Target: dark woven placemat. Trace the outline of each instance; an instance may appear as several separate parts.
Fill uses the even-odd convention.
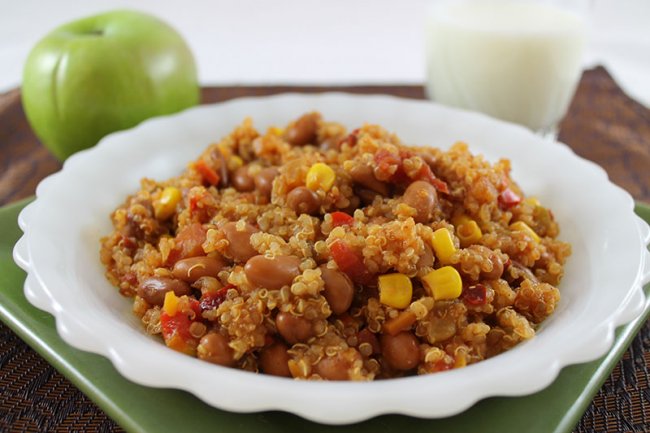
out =
[[[636,199],[650,202],[650,111],[625,96],[601,67],[585,73],[569,113],[562,125],[560,138],[581,155],[596,162],[605,168],[613,181],[631,192]],[[0,432],[11,431],[39,432],[52,431],[108,432],[123,431],[73,385],[57,372],[0,322]],[[575,430],[580,433],[595,432],[650,432],[650,324],[646,324],[600,391]],[[60,168],[60,164],[42,147],[27,125],[21,105],[19,91],[13,91],[0,96],[0,206],[32,194],[39,180]],[[390,87],[350,87],[333,89],[325,87],[296,88],[286,87],[240,87],[203,89],[204,102],[214,102],[241,96],[265,95],[287,91],[316,91],[339,90],[357,93],[387,93],[406,97],[423,98],[423,89],[418,86],[394,86]]]
[[[650,432],[650,321],[646,323],[599,392],[581,420],[575,431],[580,433],[631,432]]]
[[[92,402],[64,377],[25,344],[3,324],[0,328],[0,381],[1,393],[0,414],[0,431],[43,432],[57,431],[100,432],[112,432],[123,431]]]

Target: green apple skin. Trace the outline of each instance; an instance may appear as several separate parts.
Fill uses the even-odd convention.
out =
[[[33,48],[25,64],[22,89],[22,101],[28,119],[38,138],[58,159],[63,160],[75,152],[93,146],[106,134],[131,127],[150,117],[173,113],[198,104],[200,95],[196,67],[192,53],[182,38],[172,27],[149,15],[131,11],[114,11],[79,20],[58,28],[46,36]]]

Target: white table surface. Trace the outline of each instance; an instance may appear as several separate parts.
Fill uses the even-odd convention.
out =
[[[123,8],[136,9],[154,14],[171,24],[185,37],[195,54],[198,64],[200,82],[205,85],[239,85],[310,84],[336,85],[353,84],[423,84],[425,71],[424,46],[424,22],[429,0],[216,0],[210,1],[180,0],[0,0],[0,92],[20,85],[23,63],[32,46],[51,29],[72,20],[104,11]],[[589,45],[585,55],[585,66],[603,64],[628,94],[650,108],[650,0],[593,0],[592,30]]]

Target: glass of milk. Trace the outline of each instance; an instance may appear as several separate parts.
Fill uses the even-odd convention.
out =
[[[429,98],[440,103],[483,112],[494,117],[521,124],[541,134],[554,136],[559,122],[565,115],[582,72],[582,57],[586,28],[584,19],[587,3],[568,0],[557,1],[509,0],[463,0],[451,1],[441,0],[433,4],[427,19],[427,90]]]

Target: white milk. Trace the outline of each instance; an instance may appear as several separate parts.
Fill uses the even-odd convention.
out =
[[[566,112],[581,73],[581,55],[584,42],[585,27],[583,21],[571,12],[548,5],[525,1],[501,0],[495,1],[478,0],[440,3],[428,17],[427,32],[428,92],[431,99],[441,103],[484,112],[495,117],[525,125],[534,131],[552,130]]]

